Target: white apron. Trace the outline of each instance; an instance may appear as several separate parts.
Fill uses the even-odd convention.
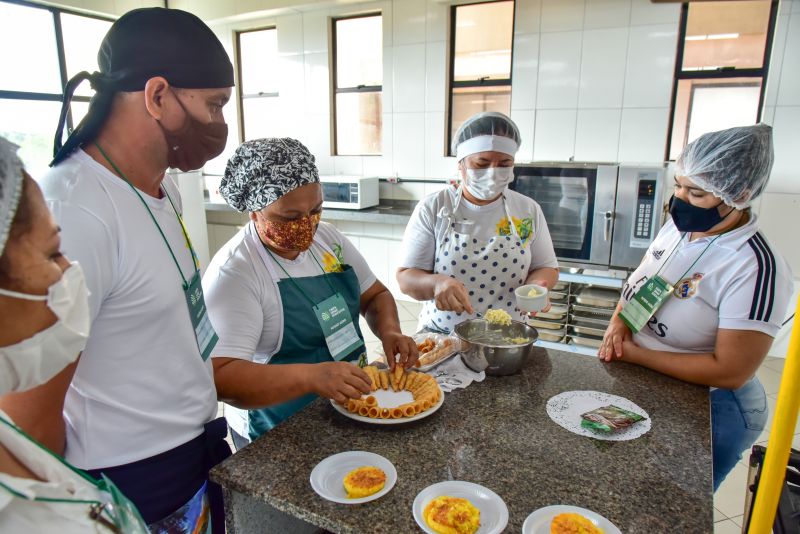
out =
[[[514,290],[525,283],[531,262],[529,247],[524,246],[510,215],[504,193],[502,200],[512,235],[504,236],[496,235],[487,240],[476,239],[471,233],[475,222],[468,219],[457,220],[455,213],[463,196],[463,185],[458,191],[454,207],[449,194],[445,196],[445,204],[437,214],[435,231],[437,248],[433,273],[447,275],[462,282],[466,288],[471,303],[476,312],[484,313],[489,309],[504,309],[515,318],[520,315],[516,310]],[[450,333],[456,324],[477,316],[471,314],[437,310],[434,299],[424,302],[419,320],[418,330],[424,328]]]

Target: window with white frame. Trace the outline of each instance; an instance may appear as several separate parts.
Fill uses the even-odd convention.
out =
[[[333,128],[333,155],[380,155],[382,151],[382,98],[383,66],[382,17],[379,13],[334,19],[332,23],[332,34]]]
[[[279,87],[278,83],[279,61],[277,39],[277,29],[273,27],[237,32],[236,39],[239,81],[238,88],[241,114],[240,127],[240,135],[243,141],[273,136],[272,128],[280,111]]]
[[[11,2],[0,0],[0,49],[4,50],[0,60],[0,135],[20,146],[19,154],[31,176],[38,177],[43,174],[52,158],[53,141],[63,98],[63,88],[70,77],[83,70],[91,72],[98,70],[96,58],[102,40],[112,23],[111,19],[88,16],[51,7],[18,1]],[[86,82],[76,91],[67,120],[68,131],[78,124],[87,111],[91,92]]]

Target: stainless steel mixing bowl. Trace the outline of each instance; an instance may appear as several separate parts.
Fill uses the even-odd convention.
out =
[[[487,375],[509,375],[518,372],[533,350],[534,344],[538,337],[538,331],[534,328],[521,322],[513,321],[511,325],[505,326],[492,324],[484,319],[471,319],[456,325],[453,332],[462,342],[462,359],[469,368],[477,372],[485,371]],[[501,337],[511,338],[524,337],[529,339],[528,343],[521,344],[475,341],[486,336],[488,331],[497,332]]]

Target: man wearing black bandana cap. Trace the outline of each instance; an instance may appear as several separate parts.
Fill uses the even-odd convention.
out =
[[[215,420],[217,405],[211,363],[207,358],[217,339],[204,311],[197,259],[180,218],[181,200],[175,183],[164,172],[170,167],[187,171],[197,169],[222,152],[228,135],[221,109],[229,99],[234,82],[232,64],[218,39],[200,19],[184,11],[149,7],[128,12],[112,25],[98,52],[99,73],[80,73],[67,84],[65,102],[56,136],[52,168],[42,181],[43,191],[62,229],[64,248],[83,265],[91,295],[92,334],[80,358],[65,401],[66,457],[76,466],[110,478],[135,503],[153,532],[204,531],[211,516],[213,532],[225,532],[220,489],[208,481],[208,470],[231,452],[224,441],[225,420]],[[89,80],[95,92],[87,115],[62,146],[61,133],[72,92],[83,80]]]

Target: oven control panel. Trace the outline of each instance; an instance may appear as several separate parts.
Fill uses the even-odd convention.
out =
[[[640,179],[638,185],[637,201],[633,228],[634,232],[634,238],[650,240],[652,236],[652,221],[655,214],[655,206],[656,180]]]

